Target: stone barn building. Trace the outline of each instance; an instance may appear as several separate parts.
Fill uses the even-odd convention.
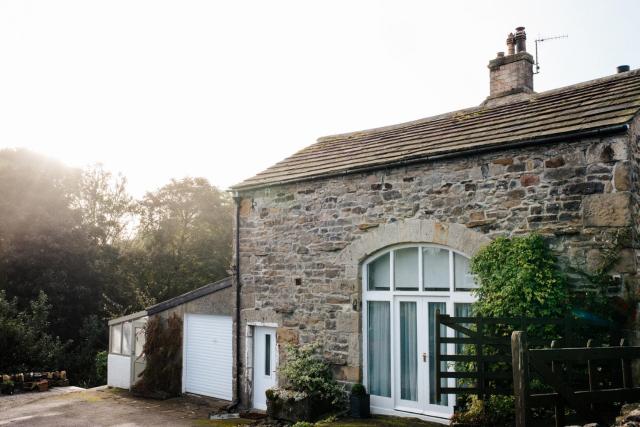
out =
[[[611,270],[620,285],[611,292],[635,294],[638,280],[637,254],[639,221],[638,164],[640,136],[640,70],[622,69],[615,75],[541,93],[533,92],[533,57],[526,50],[524,28],[508,37],[508,54],[500,53],[489,63],[490,91],[486,100],[476,107],[386,127],[326,137],[233,188],[238,209],[234,292],[238,292],[239,308],[235,318],[237,394],[243,406],[263,407],[265,389],[277,383],[278,344],[319,342],[338,379],[349,383],[362,382],[370,393],[374,413],[419,416],[443,420],[452,414],[454,399],[436,401],[434,390],[434,312],[464,315],[473,301],[474,281],[468,270],[468,259],[496,236],[514,236],[535,231],[544,235],[565,264],[587,271],[598,265],[615,236],[625,236],[617,245],[619,259]]]

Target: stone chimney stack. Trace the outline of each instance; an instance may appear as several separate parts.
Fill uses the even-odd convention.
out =
[[[533,93],[533,68],[534,62],[533,58],[526,50],[526,35],[524,27],[517,27],[515,33],[510,33],[507,38],[507,56],[503,52],[499,52],[496,58],[490,61],[488,66],[490,70],[490,94],[487,100],[518,94],[528,94]]]

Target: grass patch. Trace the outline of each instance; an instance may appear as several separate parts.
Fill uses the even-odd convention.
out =
[[[202,419],[194,421],[194,426],[199,426],[203,427],[210,426],[216,426],[233,427],[238,426],[249,425],[256,421],[252,420],[240,418],[235,419],[217,420]]]
[[[428,422],[413,418],[394,417],[386,416],[375,416],[369,419],[346,419],[338,420],[334,422],[326,424],[327,426],[336,427],[367,427],[376,426],[383,427],[381,426],[392,427],[441,427],[441,425]]]

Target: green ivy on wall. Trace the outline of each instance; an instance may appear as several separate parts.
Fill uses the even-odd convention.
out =
[[[475,291],[478,300],[474,305],[474,314],[479,316],[502,317],[524,316],[529,317],[563,317],[570,312],[569,295],[569,288],[565,278],[558,269],[555,258],[540,235],[532,234],[524,236],[509,238],[500,237],[479,251],[471,260],[471,268],[479,283],[479,288]]]

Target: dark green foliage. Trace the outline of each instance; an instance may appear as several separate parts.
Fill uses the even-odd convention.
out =
[[[165,322],[158,317],[151,318],[147,323],[145,331],[146,341],[143,349],[146,359],[146,366],[142,374],[142,378],[135,384],[134,391],[147,396],[158,398],[167,398],[181,395],[182,361],[182,320],[173,313]]]
[[[49,334],[49,314],[50,306],[45,295],[42,291],[35,300],[30,303],[30,307],[25,310],[19,310],[16,299],[8,300],[4,291],[0,289],[0,370],[5,374],[21,372],[28,370],[54,370],[64,366],[64,353],[67,348],[58,337],[54,337]]]
[[[563,318],[571,312],[569,287],[558,267],[556,258],[548,248],[541,236],[534,234],[511,238],[498,238],[482,249],[471,259],[471,270],[476,276],[479,286],[475,292],[478,299],[473,305],[473,315],[484,317],[502,317]],[[459,403],[467,409],[454,414],[455,421],[483,426],[495,426],[510,425],[514,412],[513,396],[491,396],[485,401],[471,395],[468,399],[461,398]],[[531,338],[537,338],[550,341],[558,336],[558,331],[551,327],[530,327],[526,329]],[[495,336],[509,336],[512,330],[520,325],[506,325],[485,325],[481,333]],[[456,365],[456,370],[464,371],[468,370],[475,371],[475,363],[461,363]],[[497,363],[484,367],[490,370],[508,370],[508,366]],[[475,346],[465,346],[464,353],[474,354]],[[497,349],[485,348],[486,353],[497,353]],[[509,384],[500,384],[503,388]]]
[[[539,318],[544,317],[556,318],[564,316],[570,312],[569,297],[569,290],[565,279],[558,269],[555,258],[546,245],[542,237],[534,233],[523,237],[505,238],[498,238],[482,249],[471,261],[471,270],[475,274],[480,286],[476,292],[478,299],[473,308],[475,315],[498,317],[523,316]]]
[[[97,355],[100,349],[107,349],[108,339],[104,325],[105,322],[96,315],[90,315],[84,319],[78,333],[77,337],[68,353],[70,361],[70,365],[73,369],[69,369],[69,377],[72,382],[87,387],[91,387],[106,384],[106,377],[100,378],[97,372],[96,365]]]
[[[140,227],[135,244],[137,265],[136,273],[146,292],[158,301],[170,298],[216,280],[226,277],[230,262],[231,248],[233,207],[228,195],[220,191],[203,178],[187,178],[180,180],[173,180],[156,192],[148,193],[140,203]]]
[[[95,364],[96,384],[103,385],[107,383],[107,373],[108,351],[101,351],[96,354],[95,359]]]
[[[463,424],[467,424],[482,427],[488,427],[509,426],[513,425],[514,411],[515,402],[513,396],[491,396],[485,400],[478,399],[476,396],[470,396],[466,412],[456,412],[453,416],[451,421]]]
[[[72,383],[88,386],[104,383],[96,372],[95,359],[98,352],[106,349],[108,340],[107,319],[133,312],[165,299],[225,277],[230,260],[232,207],[228,196],[201,178],[191,178],[171,183],[137,202],[126,192],[126,178],[119,176],[115,177],[99,165],[81,171],[25,150],[0,150],[0,289],[13,306],[8,311],[30,313],[32,301],[38,303],[42,291],[47,295],[49,317],[47,326],[40,330],[50,337],[59,337],[64,346],[64,356],[58,364],[49,367],[52,358],[35,347],[28,354],[20,347],[0,346],[2,360],[18,355],[21,360],[11,359],[27,370],[37,370],[41,367],[67,370]],[[14,335],[0,336],[0,342],[5,345]],[[14,365],[0,364],[0,371]]]
[[[366,395],[366,390],[365,386],[359,383],[355,384],[354,384],[351,389],[351,394],[357,396],[362,396]]]

